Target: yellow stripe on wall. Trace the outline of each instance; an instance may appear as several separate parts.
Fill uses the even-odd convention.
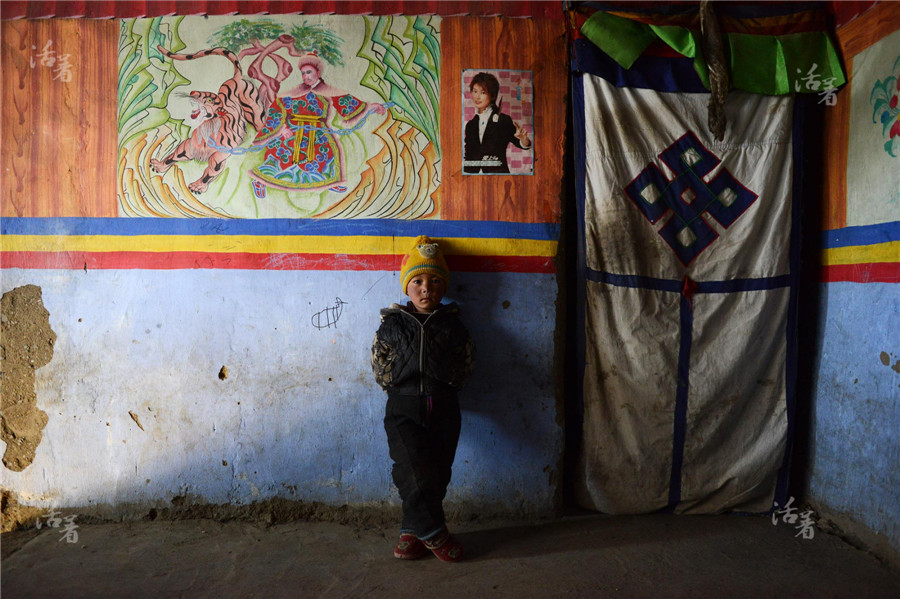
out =
[[[114,236],[106,235],[4,235],[2,239],[2,250],[7,251],[73,252],[197,252],[220,253],[265,253],[360,254],[384,255],[405,254],[413,247],[415,237],[359,236],[255,236],[251,235],[207,236],[157,235]],[[455,238],[440,242],[446,255],[503,256],[533,256],[552,257],[556,255],[557,241],[484,238]]]
[[[879,244],[858,246],[849,246],[827,249],[823,251],[823,266],[873,263],[887,263],[900,262],[900,241],[894,241]]]

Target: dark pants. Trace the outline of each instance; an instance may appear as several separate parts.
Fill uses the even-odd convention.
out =
[[[392,478],[401,495],[403,515],[401,532],[411,532],[421,539],[429,538],[441,530],[446,523],[442,504],[451,476],[460,430],[460,412],[456,393],[429,396],[388,395],[384,424],[388,440],[390,456],[393,461]]]

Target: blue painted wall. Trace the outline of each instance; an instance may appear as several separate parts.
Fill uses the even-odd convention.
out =
[[[835,282],[823,285],[820,310],[820,340],[817,352],[810,459],[809,497],[815,502],[864,525],[877,534],[883,536],[894,549],[900,551],[900,320],[900,284]]]
[[[370,346],[379,321],[379,309],[403,298],[395,272],[232,271],[222,270],[3,270],[2,292],[27,284],[39,285],[57,338],[52,362],[37,371],[37,403],[50,417],[33,464],[22,472],[4,471],[4,487],[14,491],[23,503],[42,507],[109,505],[162,506],[179,494],[212,503],[242,504],[277,497],[334,504],[399,501],[390,479],[390,464],[382,423],[385,395],[375,383],[370,368]],[[476,372],[461,396],[464,426],[447,502],[517,512],[542,512],[552,509],[558,488],[550,477],[562,455],[562,427],[558,424],[554,373],[556,276],[547,274],[453,273],[448,301],[457,301],[477,346]],[[334,305],[338,296],[345,304],[336,327],[316,329],[312,315]],[[218,378],[222,365],[228,368],[228,379]],[[144,430],[128,414],[134,411]]]

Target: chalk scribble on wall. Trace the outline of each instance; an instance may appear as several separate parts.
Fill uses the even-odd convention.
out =
[[[118,103],[119,165],[117,176],[120,216],[256,218],[426,218],[440,214],[441,152],[439,142],[440,20],[436,17],[319,16],[275,16],[257,19],[182,17],[123,20],[120,29]]]

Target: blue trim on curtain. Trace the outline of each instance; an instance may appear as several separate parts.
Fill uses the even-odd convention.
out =
[[[728,293],[766,290],[786,287],[790,285],[792,275],[781,275],[772,277],[748,279],[736,279],[724,281],[717,281],[697,282],[698,287],[695,293]]]
[[[673,419],[673,442],[668,504],[666,511],[673,511],[681,499],[681,480],[686,434],[686,422],[690,373],[690,362],[693,328],[693,320],[691,300],[682,294],[680,298],[680,333],[675,404]]]
[[[717,281],[695,282],[697,286],[694,294],[719,293],[729,293],[768,290],[786,287],[792,285],[792,275],[780,275],[773,277]],[[620,287],[639,288],[662,291],[680,293],[684,284],[683,280],[662,279],[636,275],[623,275],[588,269],[586,278],[594,282],[604,283]]]
[[[683,287],[683,282],[636,275],[624,275],[605,272],[591,269],[587,269],[587,279],[595,282],[608,284],[619,287],[640,288],[680,293]]]
[[[577,234],[576,249],[576,330],[575,348],[578,361],[576,393],[575,400],[577,404],[572,412],[579,414],[579,422],[569,423],[569,426],[577,426],[579,439],[583,439],[584,405],[584,382],[586,355],[586,247],[585,221],[586,167],[586,133],[584,109],[584,94],[583,79],[584,75],[572,73],[573,123],[575,139],[574,148]],[[579,448],[583,444],[579,440]]]
[[[574,40],[572,70],[591,74],[602,78],[618,87],[631,87],[666,92],[687,92],[708,93],[709,91],[702,83],[694,68],[693,58],[679,58],[661,57],[644,54],[638,57],[630,69],[624,69],[605,53],[587,39],[581,38]]]
[[[786,331],[785,392],[787,425],[785,449],[782,465],[778,474],[772,505],[786,505],[790,484],[791,457],[796,425],[796,393],[797,387],[799,283],[801,244],[801,199],[803,176],[803,128],[805,111],[802,106],[811,100],[795,96],[793,110],[792,137],[792,180],[790,259],[790,293]]]

